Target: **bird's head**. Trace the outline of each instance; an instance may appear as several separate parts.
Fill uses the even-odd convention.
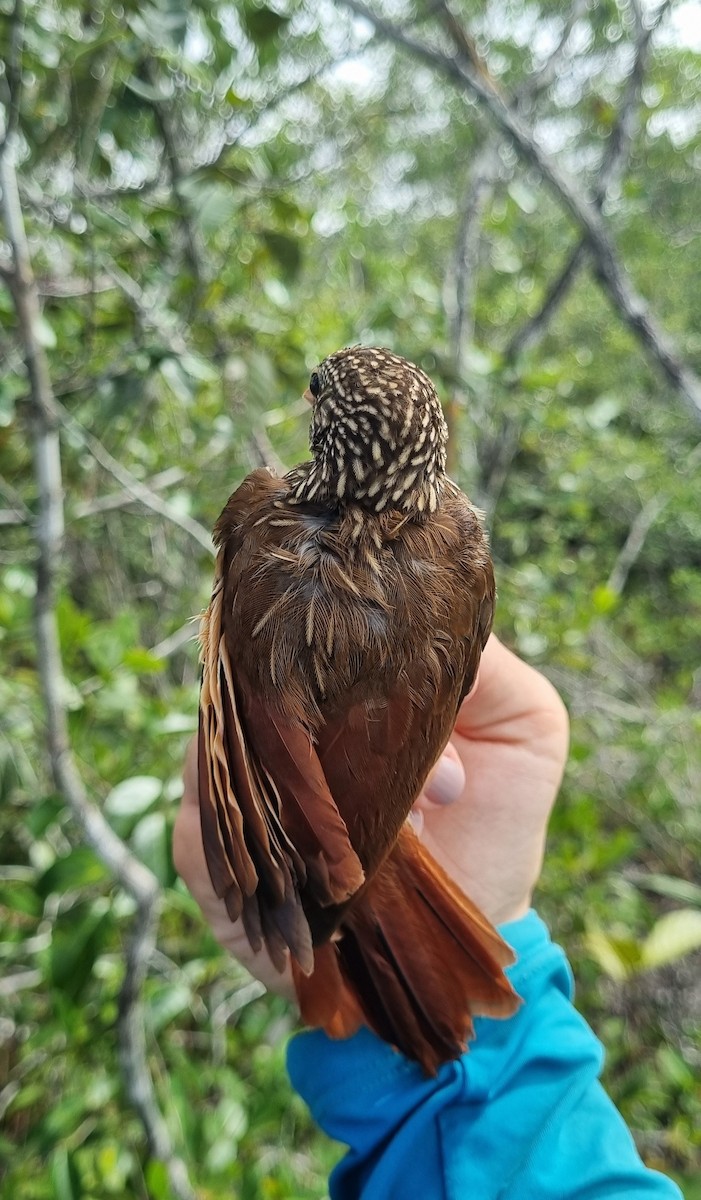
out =
[[[314,407],[309,439],[314,461],[293,491],[294,499],[336,504],[356,504],[376,512],[401,510],[414,515],[436,511],[445,482],[447,428],[438,397],[431,381],[418,367],[387,349],[357,346],[331,353],[312,373],[305,396]]]

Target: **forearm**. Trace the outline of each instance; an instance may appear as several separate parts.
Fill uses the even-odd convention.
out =
[[[501,929],[520,956],[510,975],[525,1004],[510,1021],[478,1020],[476,1038],[469,1053],[431,1079],[365,1030],[346,1042],[333,1042],[320,1032],[301,1034],[290,1043],[288,1064],[293,1084],[307,1101],[317,1122],[328,1134],[351,1147],[331,1179],[332,1200],[390,1200],[408,1195],[454,1198],[470,1196],[525,1200],[573,1200],[596,1194],[615,1200],[681,1200],[675,1184],[643,1166],[624,1122],[599,1084],[604,1051],[571,1002],[571,976],[563,952],[550,941],[546,928],[534,913]]]

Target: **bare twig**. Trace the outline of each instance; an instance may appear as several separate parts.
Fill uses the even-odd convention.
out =
[[[11,509],[0,510],[0,526],[20,526],[28,523],[28,519],[21,512]]]
[[[31,523],[33,519],[33,515],[30,509],[25,503],[22,497],[15,487],[7,481],[4,477],[0,476],[0,494],[4,495],[10,503],[12,512],[16,514],[18,519],[16,523]]]
[[[484,430],[486,415],[475,394],[471,397],[472,427],[476,434],[468,443],[464,436],[459,439],[455,436],[460,412],[465,402],[465,382],[469,375],[468,353],[475,335],[475,311],[483,217],[493,195],[495,185],[505,170],[499,151],[500,138],[492,136],[486,139],[472,166],[464,199],[461,206],[455,248],[444,279],[443,304],[447,320],[452,374],[454,381],[452,394],[446,406],[446,415],[450,432],[449,456],[458,443],[471,446],[468,474],[472,477],[476,500],[490,517],[518,443],[518,432],[511,423],[505,436],[498,437],[499,456],[486,478],[479,445],[480,431]],[[512,97],[511,106],[518,112],[530,111],[538,94],[550,84],[576,21],[586,8],[586,0],[576,0],[565,23],[558,43],[538,71],[526,79]],[[446,0],[438,0],[437,10],[458,51],[474,63],[477,57],[475,48],[452,13]],[[480,68],[483,74],[488,74],[486,66],[480,58]],[[449,458],[449,469],[455,467]]]
[[[196,541],[208,554],[214,554],[211,538],[205,527],[194,519],[179,512],[145,483],[137,478],[121,463],[112,456],[103,444],[70,414],[58,401],[54,399],[54,407],[61,424],[86,447],[98,463],[116,479],[131,497],[181,529]]]
[[[586,13],[589,7],[588,0],[575,0],[564,23],[559,41],[540,67],[527,78],[519,90],[519,96],[523,102],[532,102],[540,93],[548,88],[556,76],[560,62],[563,57],[575,25]]]
[[[433,67],[456,84],[460,89],[473,95],[479,100],[497,126],[511,141],[523,160],[536,168],[549,188],[583,232],[595,264],[596,275],[622,319],[626,323],[678,393],[697,417],[701,414],[701,380],[684,361],[672,339],[660,326],[649,305],[637,291],[625,268],[621,264],[600,213],[592,201],[582,196],[576,186],[537,142],[523,119],[509,108],[488,78],[463,59],[452,58],[440,50],[417,40],[397,26],[372,12],[361,0],[341,0],[342,5],[370,22],[378,33]]]
[[[158,1107],[147,1060],[141,987],[154,945],[161,893],[155,877],[129,850],[88,797],[72,753],[64,699],[63,668],[56,614],[56,573],[65,529],[57,412],[46,356],[37,334],[40,311],[20,202],[15,162],[15,138],[8,139],[0,150],[0,182],[6,235],[12,250],[14,266],[13,294],[29,380],[34,460],[39,499],[39,512],[36,529],[38,557],[36,609],[37,663],[46,714],[48,759],[56,790],[64,797],[84,837],[121,886],[136,902],[137,912],[127,951],[125,977],[120,997],[120,1058],[128,1094],[142,1121],[151,1154],[165,1164],[172,1191],[177,1200],[195,1200],[184,1162],[174,1151],[167,1125]]]
[[[455,381],[453,392],[446,409],[449,427],[453,433],[464,401],[465,381],[469,376],[467,358],[469,345],[474,341],[474,314],[483,217],[498,181],[506,172],[499,150],[500,138],[494,136],[485,142],[472,167],[459,222],[454,254],[447,270],[443,290],[444,309],[447,318],[452,371]],[[475,431],[468,470],[479,506],[490,516],[507,475],[509,467],[518,446],[519,425],[512,420],[492,438],[486,439],[493,446],[488,456],[492,461],[487,469],[484,462],[484,431],[489,422],[477,395],[471,397],[472,427]],[[574,25],[586,10],[588,0],[575,0],[558,42],[539,70],[522,81],[510,100],[511,109],[523,115],[530,113],[538,96],[552,81],[565,51]],[[438,11],[459,53],[467,55],[469,61],[474,61],[475,53],[461,26],[452,13],[446,0],[438,0]],[[619,137],[613,137],[618,149],[608,155],[616,159],[624,154]],[[630,122],[623,113],[616,128],[629,130]],[[632,73],[642,77],[642,67],[637,54]],[[633,102],[631,97],[623,110],[626,115]],[[458,439],[454,437],[449,445],[457,445]],[[482,74],[486,73],[486,65],[482,64]],[[559,293],[552,303],[559,303]],[[464,445],[466,441],[464,435],[459,441]],[[606,180],[602,197],[610,180]]]
[[[187,353],[187,345],[180,331],[167,327],[156,305],[149,303],[138,283],[114,263],[105,261],[105,268],[129,300],[143,323],[152,326],[175,356]],[[256,465],[269,466],[279,475],[283,475],[286,469],[273,447],[264,429],[260,427],[248,437],[248,447],[251,458]],[[214,325],[212,333],[219,353],[223,358],[228,354],[229,348],[219,329]],[[203,267],[198,267],[198,278],[206,278]],[[193,253],[197,253],[196,242],[192,241],[190,249]]]
[[[91,501],[84,501],[76,504],[72,512],[72,517],[78,519],[129,506],[135,504],[135,498],[132,491],[124,489],[117,492],[96,498]],[[158,492],[181,482],[186,477],[184,470],[178,467],[171,467],[160,472],[149,479],[146,485],[152,493]]]
[[[641,553],[648,533],[668,502],[667,498],[655,496],[643,506],[631,524],[626,540],[617,557],[606,584],[607,588],[615,594],[620,595],[624,588],[631,570]]]
[[[493,193],[494,184],[499,168],[497,147],[490,138],[483,146],[472,167],[461,210],[454,252],[444,279],[443,305],[447,320],[453,384],[452,393],[446,407],[446,417],[451,436],[449,442],[449,455],[454,454],[458,442],[464,446],[466,439],[456,437],[459,415],[465,404],[465,381],[469,375],[468,353],[474,338],[474,327],[477,279],[483,216]],[[473,438],[469,473],[475,478],[477,465],[476,445]],[[483,414],[473,411],[472,429],[478,430],[481,426]],[[454,461],[448,460],[449,471],[454,469]]]
[[[257,428],[250,435],[248,441],[251,456],[256,466],[261,467],[269,467],[277,476],[283,476],[287,469],[275,450],[267,434],[263,428]]]
[[[650,26],[645,27],[641,21],[637,1],[631,4],[636,20],[635,50],[632,67],[626,80],[619,108],[619,115],[608,141],[593,196],[593,202],[600,210],[609,192],[619,184],[636,125],[638,104],[651,37],[669,8],[670,0],[664,0]],[[576,245],[550,287],[538,311],[525,322],[511,337],[504,351],[505,360],[510,363],[523,351],[537,344],[543,336],[555,313],[564,301],[579,270],[586,260],[589,247],[586,235]]]
[[[192,303],[197,304],[197,296],[206,278],[202,270],[203,259],[198,231],[192,217],[188,201],[182,187],[186,172],[182,165],[177,143],[177,136],[172,112],[167,100],[153,100],[151,105],[157,127],[162,141],[170,179],[171,191],[176,205],[186,259],[197,287],[192,297]],[[157,93],[159,88],[159,79],[156,64],[150,59],[147,64],[148,78]]]
[[[168,658],[187,645],[196,641],[198,636],[199,617],[193,617],[167,637],[149,649],[149,653],[156,658],[163,659]]]

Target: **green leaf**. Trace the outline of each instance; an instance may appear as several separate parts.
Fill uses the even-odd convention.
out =
[[[132,777],[122,781],[108,795],[105,801],[104,810],[111,817],[128,818],[139,816],[147,811],[155,802],[162,792],[162,781],[156,777],[142,775]]]
[[[652,968],[676,961],[688,953],[701,947],[701,910],[685,908],[664,915],[657,921],[642,947],[641,956],[642,965],[647,968]]]
[[[173,871],[171,863],[170,846],[171,840],[170,829],[164,813],[154,812],[146,815],[138,822],[131,835],[130,844],[139,858],[156,876],[164,886],[172,882]]]
[[[639,872],[640,874],[630,874],[637,886],[689,905],[695,905],[701,908],[701,886],[687,880],[663,874]]]
[[[0,909],[4,908],[10,911],[34,918],[40,917],[42,910],[42,905],[34,887],[25,881],[17,880],[0,880]]]
[[[215,368],[202,356],[191,353],[180,354],[179,361],[182,368],[193,380],[205,382],[216,382],[219,378],[219,374]]]
[[[302,261],[302,253],[301,244],[298,239],[274,230],[264,230],[261,235],[262,239],[273,257],[281,268],[286,278],[292,279],[298,274]]]
[[[83,1195],[82,1185],[73,1154],[68,1151],[63,1145],[55,1149],[51,1156],[51,1179],[53,1187],[55,1200],[80,1200]]]
[[[592,601],[595,612],[602,615],[612,611],[618,605],[619,599],[618,594],[606,585],[599,585],[592,591]]]
[[[192,999],[191,989],[183,984],[170,982],[159,988],[157,992],[149,997],[147,1006],[150,1026],[153,1033],[157,1034],[180,1015],[189,1009]]]
[[[209,1148],[206,1157],[207,1168],[214,1173],[224,1171],[236,1160],[239,1140],[246,1131],[248,1124],[247,1113],[240,1101],[234,1097],[224,1096],[213,1111],[207,1112],[204,1117],[203,1123]]]
[[[62,893],[101,882],[109,875],[105,866],[88,846],[79,846],[72,850],[68,854],[57,859],[37,880],[36,887],[38,894],[44,898],[52,893]]]
[[[147,649],[143,647],[136,647],[124,653],[123,665],[138,675],[149,675],[161,673],[165,668],[165,660],[155,656]]]
[[[144,1174],[148,1196],[153,1200],[171,1200],[172,1194],[166,1166],[162,1161],[151,1159],[147,1165]]]
[[[125,81],[125,85],[129,91],[142,98],[150,102],[154,103],[162,101],[166,98],[160,89],[147,82],[133,76]]]
[[[50,954],[50,976],[53,986],[64,993],[74,1001],[78,1000],[92,972],[94,962],[105,946],[113,927],[113,918],[106,900],[99,900],[81,903],[60,914],[53,927]]]
[[[57,340],[56,333],[46,317],[42,313],[35,318],[34,330],[37,340],[42,347],[49,350],[54,349],[57,344]]]
[[[253,41],[258,44],[271,40],[288,24],[289,20],[287,16],[278,13],[265,5],[255,5],[248,3],[240,14],[245,29]]]
[[[624,982],[632,973],[639,958],[639,951],[636,943],[631,939],[615,938],[609,935],[601,928],[593,927],[588,930],[584,939],[587,950],[607,975],[616,982]]]

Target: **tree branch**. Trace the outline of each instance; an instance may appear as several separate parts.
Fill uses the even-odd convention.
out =
[[[536,141],[533,134],[521,117],[510,110],[489,80],[465,61],[450,57],[441,51],[416,40],[399,27],[376,15],[360,0],[340,0],[343,6],[370,22],[378,33],[433,67],[463,90],[477,98],[500,130],[508,137],[524,161],[535,167],[551,191],[582,230],[595,263],[596,275],[622,318],[678,393],[697,417],[701,415],[701,381],[684,361],[672,339],[659,325],[649,305],[637,291],[628,273],[621,264],[602,218],[595,204],[581,195],[576,186]]]
[[[112,511],[134,504],[135,498],[132,491],[125,489],[87,501],[77,503],[72,512],[72,518],[80,519],[108,511]],[[158,492],[181,482],[186,477],[184,471],[178,467],[172,467],[164,470],[153,476],[145,486],[153,493]]]
[[[5,65],[5,88],[7,95],[5,103],[6,112],[5,121],[5,128],[0,139],[0,148],[11,144],[19,127],[22,87],[22,50],[24,35],[24,0],[15,0],[14,9],[9,18],[10,23],[9,50]]]
[[[188,201],[182,189],[182,182],[186,175],[181,163],[177,143],[177,136],[170,108],[166,100],[155,100],[151,105],[157,127],[162,141],[170,178],[171,191],[176,205],[186,258],[196,285],[196,292],[192,297],[192,303],[197,304],[197,292],[201,291],[205,276],[202,269],[202,256],[198,232],[192,218]],[[156,64],[150,58],[146,68],[149,79],[156,92],[160,86]]]
[[[103,444],[70,414],[58,401],[53,401],[62,426],[85,446],[98,463],[116,479],[131,497],[181,529],[191,537],[210,555],[214,553],[211,537],[207,530],[193,518],[180,513],[142,481],[136,478],[126,467],[113,457]]]
[[[626,80],[617,120],[608,141],[593,196],[593,202],[600,211],[607,196],[620,182],[628,152],[634,135],[637,110],[643,80],[650,40],[670,6],[671,0],[664,0],[649,27],[643,26],[636,0],[631,4],[636,22],[635,52],[631,70]],[[513,334],[504,351],[505,362],[511,362],[522,352],[540,341],[556,312],[566,297],[581,267],[586,260],[589,247],[586,237],[582,237],[555,278],[539,310]]]
[[[128,1096],[142,1120],[151,1154],[165,1164],[173,1194],[180,1200],[195,1200],[183,1160],[174,1151],[166,1123],[158,1107],[147,1060],[144,1017],[141,988],[154,946],[161,894],[155,877],[129,850],[88,797],[73,757],[64,700],[64,675],[56,614],[56,581],[64,528],[64,514],[57,412],[46,356],[37,334],[40,311],[19,196],[15,163],[15,138],[9,138],[0,150],[0,181],[5,229],[14,259],[13,293],[30,385],[30,404],[35,471],[39,495],[36,614],[37,664],[46,715],[48,756],[55,788],[65,799],[85,839],[137,905],[137,913],[127,948],[124,980],[119,1003],[120,1059]]]
[[[465,403],[465,382],[469,375],[468,351],[474,341],[476,292],[483,216],[492,196],[496,175],[499,169],[497,148],[490,138],[485,142],[477,156],[471,171],[462,205],[454,251],[444,279],[443,306],[447,321],[453,385],[452,393],[446,406],[446,417],[450,434],[449,455],[454,454],[459,440],[456,435],[459,414]],[[472,443],[472,474],[476,474],[477,454],[473,438]],[[472,426],[479,430],[482,414],[475,413]],[[454,470],[454,462],[449,459],[448,468]]]
[[[470,344],[474,344],[477,282],[484,213],[492,198],[495,185],[505,171],[499,153],[500,139],[494,136],[486,139],[472,166],[464,200],[461,206],[455,249],[444,278],[443,305],[447,320],[452,372],[454,379],[453,391],[446,407],[446,416],[452,437],[449,443],[449,469],[455,468],[451,458],[459,441],[464,446],[467,439],[455,437],[460,410],[464,407],[466,380],[469,375],[468,352]],[[496,440],[498,461],[489,472],[488,482],[481,458],[479,432],[470,440],[472,460],[468,468],[478,504],[490,515],[518,444],[518,429],[509,421]],[[549,85],[565,49],[575,23],[586,9],[586,0],[576,0],[564,25],[560,39],[539,70],[523,82],[511,98],[511,107],[518,112],[530,112],[537,95]],[[459,53],[466,55],[469,61],[479,63],[482,74],[489,78],[488,69],[450,9],[447,0],[438,0],[436,8]],[[472,396],[472,428],[476,431],[484,431],[487,415]]]
[[[607,588],[618,596],[623,592],[630,572],[641,553],[648,533],[668,502],[666,497],[655,496],[643,506],[631,524],[626,540],[617,557],[606,584]]]

